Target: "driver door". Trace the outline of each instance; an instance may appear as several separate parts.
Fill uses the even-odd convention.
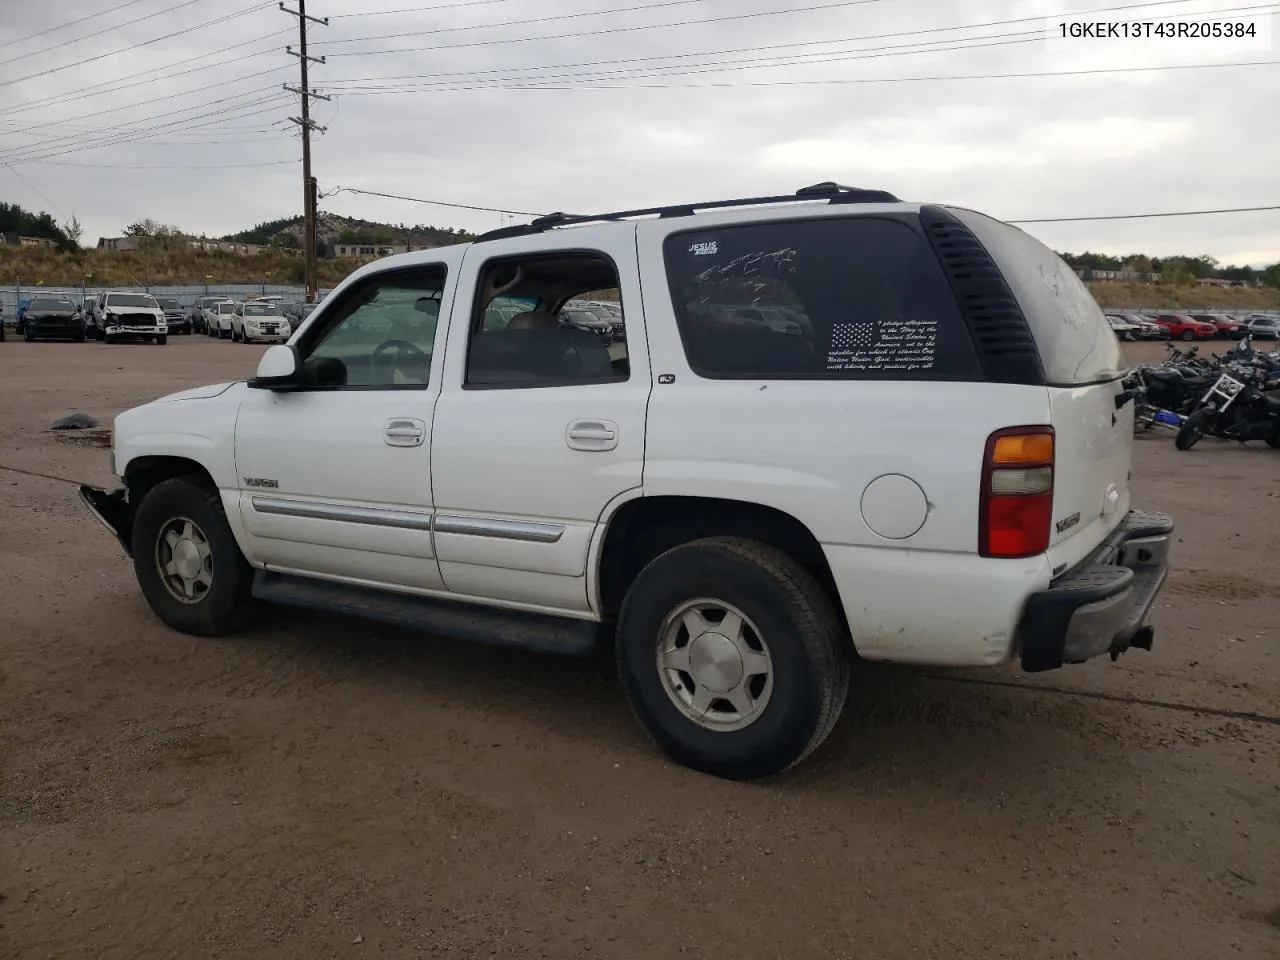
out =
[[[402,589],[443,590],[432,541],[431,427],[440,384],[438,357],[445,339],[442,305],[452,302],[457,256],[434,262],[367,273],[345,284],[317,311],[316,320],[295,344],[303,362],[305,388],[294,391],[251,390],[240,410],[235,429],[235,459],[240,489],[239,504],[249,559],[273,570]]]

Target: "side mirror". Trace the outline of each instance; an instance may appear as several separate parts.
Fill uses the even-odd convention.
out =
[[[277,390],[293,388],[301,385],[302,373],[302,362],[297,350],[294,346],[287,344],[278,344],[269,347],[261,357],[255,377],[246,382],[249,388]]]

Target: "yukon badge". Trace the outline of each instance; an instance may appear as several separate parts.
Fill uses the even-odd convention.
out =
[[[273,479],[246,477],[242,479],[247,487],[275,489],[279,487],[278,481]]]
[[[1081,514],[1077,512],[1055,523],[1055,526],[1058,533],[1062,533],[1078,524],[1081,518]]]

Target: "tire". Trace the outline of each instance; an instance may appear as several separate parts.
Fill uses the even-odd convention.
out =
[[[85,342],[85,336],[83,332],[82,332],[74,336],[74,342],[81,343]]]
[[[30,343],[35,342],[36,338],[33,333],[30,324],[29,324],[24,327],[23,336],[25,342]]]
[[[94,332],[94,339],[100,342],[105,342],[105,331],[101,328],[95,327]]]
[[[147,493],[135,512],[132,533],[134,571],[143,595],[159,619],[172,629],[195,636],[221,636],[232,632],[247,622],[256,607],[250,592],[253,571],[243,556],[227,522],[220,496],[189,475],[163,481]],[[179,544],[185,539],[192,548],[181,548],[187,553],[201,541],[208,550],[207,557],[199,559],[200,553],[178,559],[194,561],[200,570],[193,571],[191,601],[180,600],[181,580],[175,575],[167,583],[160,564],[173,556],[171,547],[165,546],[171,532],[178,534]],[[185,537],[190,522],[197,536]]]
[[[1212,418],[1213,413],[1205,408],[1194,412],[1182,424],[1175,438],[1175,445],[1177,449],[1182,451],[1189,450],[1197,444],[1204,434],[1205,427]]]
[[[116,338],[114,336],[108,335],[104,332],[101,339],[102,339],[104,343],[110,344],[114,344],[116,342]]]
[[[827,594],[809,572],[790,556],[764,543],[740,538],[712,537],[677,546],[650,562],[630,585],[619,612],[616,649],[618,674],[633,712],[661,749],[675,761],[696,770],[731,780],[759,779],[779,774],[803,760],[828,736],[843,708],[848,689],[853,647]],[[768,668],[731,692],[744,696],[758,710],[753,717],[718,697],[696,707],[703,690],[692,673],[658,667],[660,649],[689,650],[692,639],[676,614],[692,603],[710,615],[717,604],[741,614],[750,629],[731,633],[746,638],[735,646],[717,633],[702,634],[725,642],[700,649],[746,652]],[[696,722],[687,713],[698,709],[712,721]],[[721,626],[723,621],[700,617],[704,626]],[[694,703],[677,706],[683,696]]]
[[[155,343],[158,345],[166,345],[168,341],[168,336],[169,335],[165,334],[155,336]]]
[[[1191,341],[1195,340],[1196,336],[1194,331],[1188,329],[1181,333],[1180,338],[1185,341]]]

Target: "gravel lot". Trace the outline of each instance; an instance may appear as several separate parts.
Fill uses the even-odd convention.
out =
[[[173,390],[251,374],[262,348],[177,336],[167,346],[0,343],[0,958],[598,957],[603,958],[1204,958],[1280,956],[1280,609],[1280,451],[1208,441],[1180,455],[1167,432],[1138,440],[1134,501],[1173,513],[1178,524],[1175,569],[1155,612],[1156,648],[1028,678],[1011,669],[949,673],[864,666],[839,729],[806,765],[766,786],[723,783],[665,763],[632,721],[605,659],[580,663],[451,644],[361,623],[282,610],[236,639],[198,640],[166,631],[146,608],[121,550],[80,505],[73,486],[13,470],[110,484],[106,450],[45,429],[54,418],[79,409],[100,419]],[[1133,358],[1161,355],[1159,346],[1137,345]]]

